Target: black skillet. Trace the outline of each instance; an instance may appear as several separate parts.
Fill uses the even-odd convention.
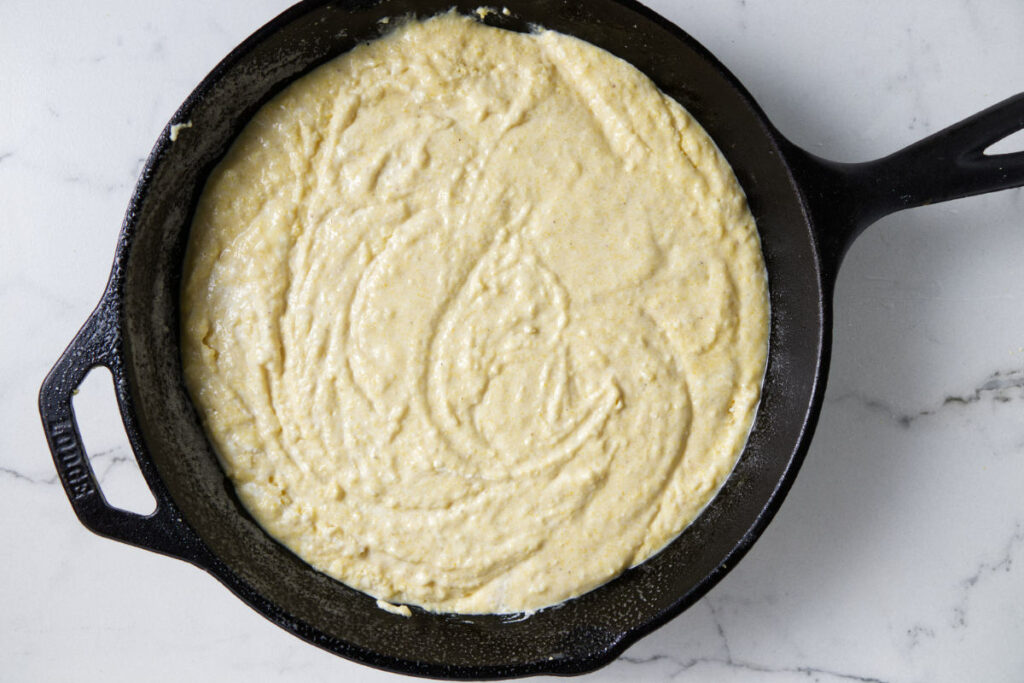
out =
[[[842,164],[816,159],[780,136],[742,86],[711,54],[678,28],[632,0],[504,0],[512,14],[490,13],[485,22],[520,31],[539,25],[582,38],[633,63],[700,120],[733,166],[757,220],[770,280],[771,314],[770,352],[762,400],[748,444],[729,480],[703,514],[662,552],[608,584],[566,604],[519,619],[415,613],[408,619],[379,610],[370,598],[316,572],[269,538],[240,506],[217,463],[184,388],[179,357],[177,291],[191,213],[207,174],[254,111],[295,77],[385,30],[379,19],[413,14],[424,18],[455,6],[469,15],[480,3],[448,0],[351,0],[331,3],[311,0],[288,10],[254,34],[220,63],[183,104],[172,121],[192,124],[172,142],[169,127],[156,143],[136,188],[122,228],[110,280],[98,306],[47,377],[40,393],[40,412],[59,476],[81,522],[96,533],[189,561],[211,573],[255,609],[294,635],[342,656],[388,670],[433,677],[488,678],[589,672],[610,662],[634,641],[683,611],[717,583],[751,546],[780,506],[805,455],[820,410],[830,351],[832,290],[841,256],[849,243],[869,223],[896,210],[1024,184],[1024,153],[985,156],[986,147],[1024,127],[1024,94],[1012,98],[882,160],[858,164]],[[110,368],[126,430],[142,471],[159,505],[151,516],[141,516],[108,506],[87,460],[71,406],[71,395],[91,367]]]

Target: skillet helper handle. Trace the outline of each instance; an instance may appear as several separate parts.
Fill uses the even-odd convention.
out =
[[[786,153],[808,190],[809,207],[818,229],[823,255],[836,268],[848,245],[869,225],[885,215],[904,209],[990,192],[1024,186],[1024,151],[1000,154],[985,154],[987,148],[1024,128],[1024,93],[1019,93],[884,158],[862,163],[840,163],[821,159],[794,147]]]
[[[72,396],[89,371],[98,366],[108,367],[113,376],[122,419],[126,416],[120,401],[125,381],[123,369],[116,352],[121,342],[116,312],[110,298],[106,294],[42,383],[39,399],[39,408],[48,444],[61,482],[76,514],[82,524],[97,534],[194,563],[198,558],[195,537],[163,493],[153,489],[151,474],[140,460],[140,467],[157,502],[157,509],[148,516],[127,511],[109,505],[103,495],[86,453],[71,402]],[[139,445],[131,439],[133,449],[137,454]]]

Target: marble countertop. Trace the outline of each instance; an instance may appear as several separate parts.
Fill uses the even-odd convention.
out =
[[[1024,190],[1014,190],[903,212],[880,221],[859,239],[846,257],[836,291],[833,365],[821,419],[806,463],[780,513],[743,562],[700,602],[589,679],[719,681],[1024,681],[1024,369]],[[298,640],[264,620],[209,576],[189,565],[95,536],[78,523],[55,477],[35,407],[40,380],[96,303],[106,279],[123,214],[146,155],[178,104],[230,48],[289,4],[286,0],[52,3],[8,0],[0,10],[0,189],[5,217],[0,226],[0,311],[7,325],[0,337],[0,537],[3,541],[0,679],[15,681],[343,680],[383,682],[397,677],[340,659]],[[879,157],[1024,89],[1024,4],[1016,0],[921,0],[824,3],[813,0],[648,0],[652,7],[699,39],[741,79],[783,133],[820,156],[851,161]],[[109,383],[98,382],[76,398],[94,465],[111,500],[131,509],[144,504],[122,436],[110,420]]]

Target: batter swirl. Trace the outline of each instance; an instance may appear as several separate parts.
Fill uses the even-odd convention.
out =
[[[194,218],[182,286],[182,349],[186,382],[219,458],[245,506],[269,533],[317,569],[382,600],[453,612],[512,612],[539,609],[590,590],[659,550],[693,519],[721,485],[742,449],[759,398],[768,334],[766,278],[755,225],[731,169],[698,123],[634,68],[592,45],[556,33],[516,34],[451,14],[406,25],[319,68],[290,86],[258,112],[209,179]]]

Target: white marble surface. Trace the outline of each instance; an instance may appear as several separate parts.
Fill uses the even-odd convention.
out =
[[[1016,190],[909,211],[881,221],[858,240],[843,266],[836,297],[834,362],[823,413],[806,465],[777,518],[740,566],[694,608],[639,643],[590,680],[785,681],[1024,681],[1024,257],[1024,192]],[[95,303],[105,282],[121,219],[144,157],[180,101],[230,48],[286,6],[287,0],[50,3],[6,0],[0,7],[0,190],[4,217],[0,224],[0,313],[5,324],[0,340],[0,537],[4,550],[0,571],[0,680],[26,681],[330,680],[383,681],[397,678],[326,654],[274,627],[192,566],[94,536],[78,524],[55,478],[36,412],[36,393],[43,376]],[[882,155],[1024,89],[1024,4],[1016,0],[919,0],[824,3],[813,0],[651,0],[650,5],[704,42],[743,81],[784,133],[820,155],[849,161]],[[130,480],[130,462],[115,429],[84,428],[106,488]],[[88,423],[92,400],[78,401]]]

